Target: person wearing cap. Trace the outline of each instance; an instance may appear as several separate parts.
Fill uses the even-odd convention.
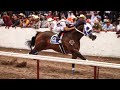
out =
[[[40,27],[40,19],[38,15],[36,15],[32,18],[34,19],[32,27],[36,29],[39,29]]]
[[[58,24],[57,23],[60,21],[59,17],[54,17],[54,18],[51,25],[51,31],[53,31],[54,26]]]
[[[18,13],[18,18],[21,19],[22,19],[26,16],[22,13],[20,13],[19,15]]]
[[[82,27],[86,22],[86,18],[82,13],[79,17],[79,18],[74,25],[76,27],[79,25],[83,25],[81,27],[82,29]]]
[[[103,31],[107,32],[108,31],[114,31],[114,28],[109,19],[107,19],[106,22],[106,24],[102,27]]]
[[[48,28],[50,28],[50,31],[53,31],[53,29],[56,23],[54,20],[55,19],[50,18],[46,21],[48,21]]]

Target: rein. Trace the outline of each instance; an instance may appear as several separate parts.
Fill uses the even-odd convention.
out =
[[[76,28],[75,29],[76,31],[84,35],[85,37],[85,34]]]

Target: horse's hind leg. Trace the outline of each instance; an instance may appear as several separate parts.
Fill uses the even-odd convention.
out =
[[[40,42],[36,44],[35,45],[34,49],[29,52],[29,54],[32,54],[37,55],[39,51],[44,50],[44,49],[46,46],[45,42],[43,41]]]
[[[38,54],[37,50],[34,49],[30,51],[29,54],[37,55]]]

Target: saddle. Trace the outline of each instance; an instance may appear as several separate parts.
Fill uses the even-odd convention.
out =
[[[66,53],[62,44],[62,41],[61,41],[64,34],[64,32],[60,32],[59,34],[56,34],[51,37],[50,42],[52,44],[58,44],[60,49],[62,53],[66,54]]]

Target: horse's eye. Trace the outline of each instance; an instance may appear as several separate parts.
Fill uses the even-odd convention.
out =
[[[89,27],[86,27],[86,30],[89,30]]]

